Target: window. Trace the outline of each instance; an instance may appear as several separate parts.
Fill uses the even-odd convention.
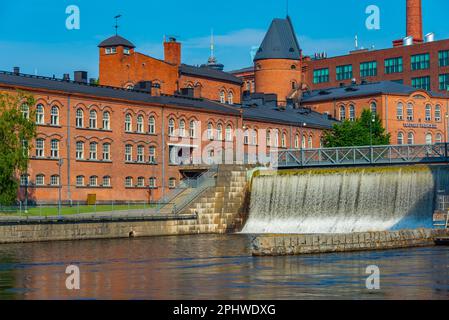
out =
[[[105,54],[109,55],[110,54],[115,54],[117,52],[117,48],[115,47],[108,47],[106,48],[105,49]]]
[[[59,175],[52,175],[50,181],[50,185],[53,186],[59,186],[60,184],[60,179]]]
[[[368,77],[377,76],[377,61],[372,61],[368,62],[364,62],[360,64],[360,76],[363,78]]]
[[[449,50],[445,50],[447,51],[439,51],[439,65],[440,67],[449,66]]]
[[[170,136],[174,136],[175,132],[175,120],[171,118],[170,120],[169,118],[168,131],[168,135]]]
[[[25,119],[29,119],[30,112],[29,107],[27,104],[22,104],[21,109],[22,115]]]
[[[340,121],[345,121],[346,119],[346,110],[344,106],[340,106]]]
[[[155,177],[151,177],[150,179],[149,177],[149,187],[152,188],[156,188],[157,186],[156,179]]]
[[[402,103],[398,103],[397,108],[397,120],[403,120],[403,105]]]
[[[256,129],[255,128],[252,132],[252,145],[257,145],[258,143],[258,133]]]
[[[411,131],[409,134],[408,132],[408,139],[407,143],[410,145],[413,145],[414,143],[414,135]]]
[[[59,125],[59,108],[55,106],[54,105],[51,109],[51,120],[50,124],[54,126],[55,126]]]
[[[267,130],[266,141],[266,145],[267,147],[271,147],[271,131],[269,130]]]
[[[93,187],[97,187],[98,185],[98,177],[96,176],[91,176],[89,179],[89,186]]]
[[[195,138],[196,136],[196,124],[195,120],[191,120],[189,126],[189,135],[191,138]]]
[[[440,105],[436,105],[435,110],[435,121],[440,122],[441,120],[441,107]]]
[[[141,163],[145,161],[144,152],[144,146],[140,145],[137,148],[137,161]]]
[[[220,103],[224,103],[223,104],[226,102],[225,93],[224,91],[221,91],[219,95]]]
[[[300,142],[300,138],[298,134],[295,135],[295,139],[294,146],[295,144],[295,149],[299,149]]]
[[[125,146],[125,161],[127,162],[131,162],[132,160],[132,145],[129,145],[129,144]]]
[[[226,141],[232,141],[232,128],[229,124],[226,128],[226,132],[225,135]]]
[[[169,181],[169,188],[173,189],[176,188],[176,178],[170,178]]]
[[[306,149],[306,137],[303,133],[302,138],[301,144],[302,148],[302,149]]]
[[[399,73],[403,72],[403,58],[401,57],[397,57],[395,58],[385,59],[384,63],[385,67],[385,74]]]
[[[129,55],[130,53],[130,48],[126,47],[124,47],[123,51],[125,55]]]
[[[432,119],[432,109],[431,105],[427,104],[425,108],[425,121],[431,121]]]
[[[374,113],[374,115],[377,114],[377,106],[376,102],[372,102],[370,105],[370,109],[373,115]]]
[[[29,184],[29,176],[26,174],[22,174],[20,177],[20,185],[23,186],[28,186]]]
[[[77,160],[81,160],[84,159],[84,142],[80,141],[76,142],[76,158]]]
[[[125,117],[125,132],[132,132],[132,118],[130,114],[126,114]]]
[[[82,109],[77,109],[76,114],[76,127],[79,128],[83,128],[84,124],[84,113]]]
[[[350,105],[349,108],[349,121],[355,121],[355,109],[354,105]]]
[[[97,160],[97,144],[96,142],[92,142],[91,144],[90,142],[89,153],[89,159],[92,160]]]
[[[103,115],[103,130],[110,130],[110,113],[108,112],[104,112]]]
[[[131,177],[126,177],[125,180],[125,187],[129,188],[132,187],[133,187],[133,178]]]
[[[414,110],[413,105],[412,103],[408,103],[407,106],[407,120],[409,121],[413,121],[414,117]]]
[[[143,116],[139,115],[137,118],[137,132],[139,133],[143,133],[144,131],[144,120]]]
[[[36,176],[36,184],[37,186],[41,186],[45,185],[45,176],[41,174],[40,174]]]
[[[156,133],[155,122],[155,117],[151,116],[149,119],[149,132],[150,134],[154,134]]]
[[[404,134],[401,132],[399,132],[397,136],[397,144],[399,145],[403,145],[404,143]]]
[[[110,187],[111,185],[111,177],[109,176],[105,176],[103,177],[102,186],[105,187]]]
[[[36,108],[36,124],[44,124],[45,120],[44,119],[44,106],[42,104],[38,104]]]
[[[284,148],[288,147],[287,146],[286,143],[287,137],[285,133],[282,134],[281,142],[281,146]]]
[[[425,54],[412,55],[411,58],[411,70],[420,70],[429,69],[430,67],[430,57],[429,53],[425,53]]]
[[[109,161],[111,158],[110,153],[111,145],[109,143],[105,143],[104,145],[103,143],[103,160],[105,161]]]
[[[137,183],[137,187],[141,188],[144,187],[145,187],[145,178],[143,177],[138,177]]]
[[[313,148],[313,137],[311,136],[309,136],[308,141],[308,148],[311,148],[309,149]]]
[[[438,133],[436,135],[436,143],[442,143],[442,134]]]
[[[233,94],[234,93],[230,92],[228,94],[228,104],[233,105]]]
[[[84,176],[80,175],[81,176],[77,176],[76,179],[76,186],[80,187],[84,186]]]
[[[210,121],[207,125],[207,139],[209,140],[213,140],[213,125]]]
[[[430,145],[431,144],[433,143],[433,138],[431,133],[427,133],[429,134],[426,134],[426,144]]]
[[[430,76],[424,76],[426,77],[422,77],[412,78],[412,85],[414,88],[421,89],[429,91],[430,89]]]
[[[150,146],[152,147],[149,147],[149,161],[151,164],[155,164],[156,162],[156,148],[154,146]]]
[[[337,66],[336,69],[336,77],[337,81],[351,79],[353,78],[353,72],[352,65],[345,65],[343,66]]]
[[[247,128],[244,132],[244,144],[247,145],[249,144],[249,131]]]
[[[325,68],[321,69],[317,69],[313,71],[313,83],[316,84],[329,82],[329,70],[328,68]]]
[[[218,124],[217,127],[217,140],[222,141],[223,139],[223,126],[220,124]]]
[[[179,136],[181,137],[185,137],[186,135],[186,124],[185,120],[181,120],[179,126]]]
[[[36,157],[43,157],[45,156],[44,149],[45,143],[44,139],[37,139],[36,142]]]
[[[94,129],[98,128],[97,127],[97,112],[95,110],[91,110],[90,112],[89,119],[89,128]]]
[[[59,140],[55,139],[51,140],[51,157],[54,158],[58,158],[59,156]]]
[[[443,75],[439,75],[439,90],[444,91],[449,91],[449,74],[441,74]]]
[[[274,147],[277,147],[275,148],[279,147],[279,132],[276,128],[274,131]]]

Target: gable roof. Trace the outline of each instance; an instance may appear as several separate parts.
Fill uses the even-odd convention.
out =
[[[113,36],[101,42],[98,46],[98,47],[102,48],[102,47],[121,46],[132,48],[135,48],[134,44],[131,43],[131,42],[124,38],[120,36],[116,35],[117,36]]]
[[[222,71],[207,67],[207,66],[198,67],[184,64],[181,64],[179,68],[180,73],[185,75],[189,75],[213,79],[230,82],[239,85],[243,83],[241,79],[227,72]]]
[[[289,17],[285,19],[274,19],[254,59],[256,61],[266,59],[282,59],[299,60],[301,57],[301,53],[299,44],[291,21]]]

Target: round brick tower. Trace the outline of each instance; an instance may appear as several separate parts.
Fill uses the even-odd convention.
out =
[[[406,0],[407,23],[406,30],[407,36],[412,36],[415,43],[416,42],[423,42],[422,14],[422,5],[421,0]]]
[[[274,19],[254,59],[255,67],[255,91],[258,93],[277,94],[278,100],[281,105],[285,104],[287,98],[300,87],[302,80],[301,50],[290,19],[288,16],[286,19]]]

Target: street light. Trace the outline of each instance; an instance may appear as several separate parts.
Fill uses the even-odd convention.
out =
[[[372,117],[370,123],[370,156],[371,164],[373,161],[373,143],[372,130],[372,126],[376,119],[376,115],[373,113],[372,112]]]
[[[62,193],[61,175],[61,168],[63,164],[63,160],[62,158],[58,160],[58,167],[59,183],[58,208],[58,215],[61,216],[61,211]]]

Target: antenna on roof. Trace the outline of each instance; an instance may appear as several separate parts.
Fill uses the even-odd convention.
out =
[[[357,51],[358,47],[358,35],[355,35],[355,48]]]
[[[216,57],[214,55],[214,47],[215,49],[214,42],[214,32],[212,28],[211,31],[211,42],[210,46],[211,52],[211,58],[212,58]]]
[[[116,37],[118,34],[118,29],[119,27],[118,23],[118,19],[122,17],[122,15],[118,15],[114,17],[114,18],[116,22],[115,26],[116,32]]]

